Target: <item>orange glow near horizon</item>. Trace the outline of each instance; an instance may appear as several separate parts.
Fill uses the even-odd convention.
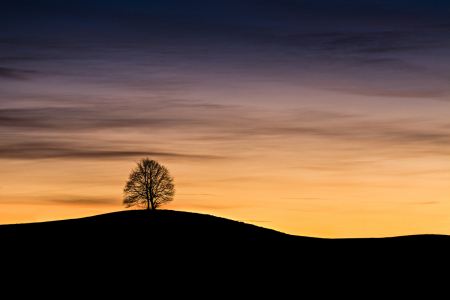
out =
[[[152,157],[168,168],[175,179],[176,194],[173,202],[162,208],[209,214],[276,230],[289,234],[329,238],[382,237],[415,234],[450,234],[450,222],[448,217],[450,188],[448,184],[450,162],[438,155],[426,155],[415,149],[401,155],[401,144],[386,150],[375,144],[370,147],[361,147],[363,141],[347,141],[323,139],[312,136],[299,139],[285,136],[290,142],[284,145],[275,140],[262,137],[251,142],[251,146],[244,140],[240,142],[241,152],[233,154],[226,144],[218,150],[213,142],[202,145],[203,154],[221,154],[224,158],[193,158]],[[117,159],[100,161],[79,159],[3,160],[2,165],[1,186],[0,223],[5,224],[48,221],[75,218],[122,210],[122,190],[129,173],[140,157],[128,160]],[[180,151],[173,143],[169,148],[173,151]],[[358,150],[345,149],[353,144]],[[393,142],[381,140],[380,144]]]
[[[169,168],[175,179],[176,194],[174,201],[163,208],[210,214],[273,229],[295,235],[336,238],[359,237],[377,237],[413,234],[450,234],[449,209],[450,185],[450,162],[439,146],[442,139],[434,127],[446,118],[444,111],[450,109],[448,102],[437,102],[431,107],[418,102],[407,110],[391,105],[386,109],[363,101],[357,96],[349,96],[340,100],[352,109],[330,112],[325,111],[330,93],[317,93],[293,88],[278,96],[288,100],[296,94],[303,98],[306,107],[289,108],[289,101],[279,107],[260,108],[235,115],[226,111],[184,111],[185,116],[191,114],[201,122],[211,123],[212,127],[186,131],[182,128],[163,129],[156,133],[138,129],[131,135],[105,129],[100,134],[85,134],[84,140],[103,139],[103,135],[131,145],[145,135],[150,142],[141,143],[140,148],[155,148],[151,141],[156,141],[156,152],[186,153],[186,157],[166,154],[150,156]],[[137,155],[132,159],[112,158],[69,157],[32,159],[3,159],[0,192],[0,220],[1,224],[45,221],[86,216],[122,210],[122,190],[130,172],[141,157]],[[420,109],[424,121],[413,119]],[[371,119],[360,118],[369,111]],[[433,121],[426,121],[426,115],[434,117]],[[435,140],[428,141],[429,136]]]

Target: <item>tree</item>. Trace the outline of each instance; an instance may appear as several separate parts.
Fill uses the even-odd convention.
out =
[[[156,161],[145,158],[138,162],[136,168],[132,170],[124,189],[124,199],[123,204],[128,208],[135,205],[150,210],[150,208],[154,210],[163,204],[172,201],[175,192],[173,180],[167,168],[161,165]]]

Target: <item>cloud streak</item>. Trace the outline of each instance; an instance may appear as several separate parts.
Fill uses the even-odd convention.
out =
[[[48,200],[47,202],[54,204],[74,205],[81,206],[87,206],[87,207],[91,206],[108,205],[115,205],[119,202],[118,199],[90,198],[78,198],[75,196],[65,196],[59,198],[66,198],[64,199],[58,199]]]
[[[15,69],[15,68],[0,67],[0,80],[2,79],[15,80],[28,80],[30,75],[37,73],[36,71],[28,70]]]
[[[147,107],[146,111],[151,112],[132,118],[128,117],[131,112],[124,110],[110,110],[103,113],[101,109],[90,110],[84,109],[0,109],[0,127],[8,138],[0,141],[0,157],[4,159],[30,159],[53,158],[88,159],[112,159],[128,157],[153,156],[193,159],[208,159],[237,158],[256,145],[265,145],[273,148],[280,140],[296,146],[297,141],[313,138],[322,143],[329,143],[343,149],[347,148],[360,151],[360,155],[371,152],[389,156],[396,155],[403,151],[403,155],[420,156],[433,155],[450,156],[450,124],[443,122],[438,123],[425,118],[391,119],[370,119],[369,116],[309,110],[297,110],[289,112],[283,112],[282,117],[270,116],[269,112],[259,108],[204,104],[197,101],[186,101],[175,108],[169,103],[164,104],[157,102]],[[181,145],[191,145],[202,150],[200,155],[177,145],[174,152],[151,150],[144,140],[139,142],[122,139],[110,140],[111,132],[118,131],[145,136],[171,135],[171,138],[155,138],[153,144],[161,149],[174,148],[173,141]],[[243,148],[237,153],[231,149],[238,142]],[[217,151],[218,144],[230,145]]]
[[[1,146],[0,149],[0,159],[44,159],[53,158],[76,159],[94,159],[98,160],[103,159],[118,159],[147,156],[195,160],[199,159],[203,160],[220,159],[223,157],[215,155],[201,155],[167,152],[145,151],[124,151],[116,150],[90,149],[80,149],[80,145],[75,143],[69,146],[67,144],[55,142],[36,142],[34,143],[23,143]]]

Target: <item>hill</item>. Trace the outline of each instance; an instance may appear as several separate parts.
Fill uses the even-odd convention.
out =
[[[207,284],[221,287],[225,282],[250,285],[249,279],[265,287],[300,283],[316,287],[319,282],[335,286],[345,285],[348,280],[361,285],[376,284],[378,272],[382,274],[382,280],[398,280],[397,276],[408,278],[419,271],[429,274],[445,262],[450,243],[450,236],[428,235],[370,239],[325,239],[295,236],[256,226],[213,216],[179,211],[160,210],[156,211],[124,211],[77,219],[27,224],[0,225],[2,248],[1,253],[8,268],[3,270],[18,275],[37,270],[51,272],[50,281],[67,287],[68,282],[81,280],[87,284],[107,283],[113,287],[136,281],[159,279],[176,280],[179,285]],[[35,281],[42,282],[43,278],[36,276]]]

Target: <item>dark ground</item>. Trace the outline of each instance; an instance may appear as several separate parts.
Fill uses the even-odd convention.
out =
[[[365,298],[370,295],[388,295],[395,297],[410,295],[432,296],[438,289],[447,287],[450,236],[424,235],[367,239],[325,239],[294,236],[244,223],[207,215],[175,211],[161,210],[157,211],[124,211],[78,219],[38,223],[7,225],[0,225],[2,263],[2,271],[5,276],[3,287],[20,286],[16,292],[28,294],[54,293],[60,289],[64,290],[63,294],[96,295],[138,297],[142,291],[149,292],[154,289],[165,292],[164,297],[189,294],[208,295],[215,298],[222,294],[235,297],[303,297],[313,292],[316,298],[338,294]],[[360,289],[365,290],[364,294],[358,295]]]

